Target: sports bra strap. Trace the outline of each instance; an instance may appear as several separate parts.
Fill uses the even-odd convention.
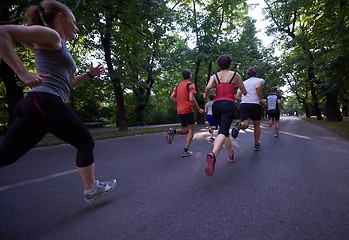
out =
[[[220,84],[220,81],[217,73],[215,73],[216,79],[217,77],[218,84]]]
[[[236,75],[236,72],[234,72],[234,74],[229,83],[230,84],[231,84],[233,80]]]

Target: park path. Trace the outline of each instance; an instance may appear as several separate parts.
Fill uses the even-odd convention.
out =
[[[114,192],[90,205],[84,203],[80,179],[74,167],[74,149],[67,145],[54,146],[34,149],[13,165],[0,169],[0,239],[36,239],[64,240],[75,239],[149,239],[153,240],[176,239],[313,239],[349,239],[349,141],[326,129],[298,118],[284,117],[281,121],[280,139],[275,139],[273,129],[268,127],[265,121],[262,125],[261,150],[257,152],[253,151],[253,134],[251,128],[246,131],[242,131],[234,142],[236,163],[227,162],[227,155],[224,149],[218,157],[215,175],[209,178],[204,174],[205,154],[213,149],[208,140],[209,135],[206,128],[198,128],[190,150],[194,151],[193,157],[181,158],[184,136],[175,136],[174,143],[169,146],[165,144],[165,133],[159,133],[96,141],[95,153],[96,161],[96,177],[101,180],[117,177],[119,185]]]

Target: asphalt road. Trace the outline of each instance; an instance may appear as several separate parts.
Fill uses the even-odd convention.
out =
[[[286,117],[281,119],[281,131],[279,139],[275,139],[273,128],[269,128],[265,121],[262,125],[261,150],[257,152],[253,151],[253,134],[251,128],[246,132],[242,131],[234,142],[236,163],[227,162],[227,152],[223,149],[217,160],[216,171],[213,177],[206,176],[204,172],[206,153],[211,151],[213,145],[208,142],[209,135],[207,129],[197,129],[191,148],[195,155],[185,158],[181,157],[185,137],[176,135],[173,144],[169,146],[165,142],[165,133],[159,133],[97,141],[95,149],[96,165],[96,178],[102,181],[117,178],[119,186],[109,195],[99,199],[92,204],[86,204],[83,198],[83,191],[80,178],[75,169],[75,151],[70,145],[63,145],[33,149],[16,163],[0,169],[0,239],[50,240],[91,239],[103,240],[120,239],[182,240],[221,239],[322,239],[345,240],[349,238],[349,141],[317,125],[292,117]]]

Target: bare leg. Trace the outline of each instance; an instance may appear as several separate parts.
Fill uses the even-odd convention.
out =
[[[194,125],[188,125],[188,132],[187,132],[188,134],[186,138],[185,148],[188,149],[189,149],[190,144],[191,144],[194,134]]]
[[[224,145],[228,152],[228,155],[231,156],[233,155],[232,148],[232,143],[229,137],[226,137],[225,140]]]
[[[214,145],[213,150],[213,152],[217,157],[219,153],[220,152],[222,147],[224,144],[226,140],[226,138],[223,134],[219,134],[216,139]]]
[[[254,129],[254,139],[255,145],[258,145],[259,143],[260,136],[261,134],[260,121],[253,121]]]
[[[278,135],[279,133],[279,129],[280,125],[279,120],[275,120],[275,134]]]
[[[94,171],[95,165],[94,163],[86,167],[77,167],[77,169],[80,175],[84,185],[85,190],[90,190],[95,186],[96,182],[94,176]]]
[[[183,127],[180,129],[176,129],[176,134],[178,134],[183,135],[188,133],[188,127]]]
[[[250,119],[247,119],[241,122],[241,129],[245,130],[246,129],[248,128],[250,121]]]

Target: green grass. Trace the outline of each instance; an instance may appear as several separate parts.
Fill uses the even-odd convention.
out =
[[[129,136],[143,134],[149,133],[162,132],[168,130],[168,127],[156,127],[152,128],[149,128],[137,129],[126,131],[109,131],[106,129],[101,129],[101,131],[95,132],[91,132],[92,137],[96,140],[96,139],[100,139],[113,138],[124,136]],[[48,135],[50,136],[45,136],[40,142],[40,144],[54,144],[63,143],[63,141],[53,136]]]
[[[301,117],[302,119],[318,124],[323,126],[329,129],[333,130],[346,136],[349,137],[349,120],[344,120],[341,122],[330,122],[325,120],[318,120],[315,118],[311,118]]]

